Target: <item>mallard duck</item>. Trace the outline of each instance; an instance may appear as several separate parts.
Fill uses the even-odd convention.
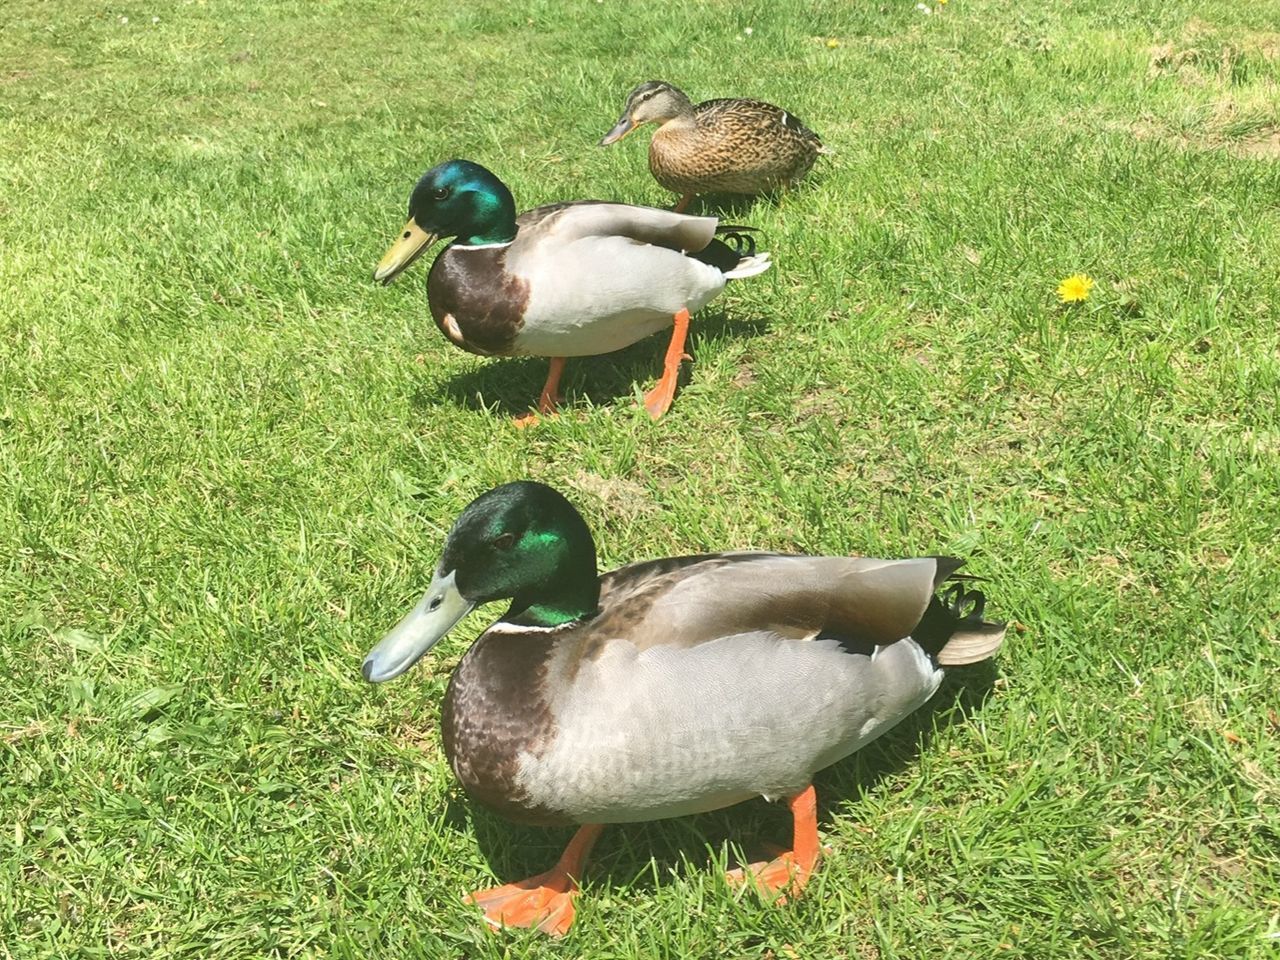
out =
[[[819,153],[826,152],[818,135],[804,125],[794,114],[763,101],[737,98],[708,100],[695,106],[681,90],[663,81],[648,81],[635,87],[628,96],[622,115],[612,130],[600,142],[602,146],[617,142],[645,122],[660,122],[649,148],[649,169],[660,185],[682,195],[674,210],[681,213],[698,193],[759,194],[794,184],[809,172]]]
[[[482,356],[549,356],[550,370],[538,402],[539,413],[550,414],[559,403],[558,388],[566,357],[596,355],[615,351],[673,325],[660,382],[645,395],[645,408],[656,420],[672,403],[691,315],[718,296],[728,280],[754,276],[770,267],[769,253],[756,254],[750,227],[723,227],[716,218],[687,216],[651,208],[592,200],[539,206],[517,217],[512,193],[490,170],[473,162],[457,159],[438,164],[421,177],[410,196],[408,222],[376,267],[374,280],[389,283],[440,238],[457,238],[436,257],[428,278],[428,304],[438,328],[457,346]],[[518,419],[524,424],[537,418],[532,415]]]
[[[986,660],[1001,646],[1005,626],[983,620],[983,594],[956,582],[937,594],[963,562],[945,557],[887,560],[748,552],[687,556],[636,563],[598,576],[595,543],[584,519],[564,496],[544,484],[525,481],[498,486],[474,500],[454,522],[429,587],[415,608],[372,649],[361,666],[366,680],[383,683],[405,672],[478,604],[510,598],[508,611],[473,643],[452,674],[443,702],[441,731],[447,761],[471,798],[518,822],[581,825],[555,868],[527,880],[469,894],[493,926],[532,926],[557,935],[570,927],[582,867],[604,824],[643,821],[709,811],[752,798],[786,799],[794,818],[793,847],[777,859],[733,874],[781,897],[797,895],[820,858],[812,775],[881,735],[926,702],[940,686],[944,667]]]

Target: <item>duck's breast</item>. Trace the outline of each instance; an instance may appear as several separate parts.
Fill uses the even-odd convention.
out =
[[[452,769],[469,796],[515,821],[547,825],[572,822],[571,818],[544,806],[518,783],[522,758],[543,754],[557,734],[546,689],[548,665],[555,657],[557,634],[549,630],[513,636],[492,628],[475,641],[451,676],[442,707],[441,724],[444,751]]]
[[[523,325],[530,292],[527,283],[506,269],[506,244],[471,246],[452,244],[437,257],[428,276],[428,300],[433,319],[447,338],[465,350],[482,355],[510,355]]]
[[[530,804],[558,811],[578,822],[629,822],[711,810],[759,795],[772,798],[796,793],[810,781],[813,773],[860,748],[915,710],[934,693],[942,676],[921,648],[908,638],[866,654],[851,652],[835,640],[785,640],[768,633],[753,633],[723,638],[688,648],[662,644],[641,650],[623,639],[607,642],[589,659],[550,666],[558,692],[549,704],[555,735],[539,752],[523,751],[514,780]]]

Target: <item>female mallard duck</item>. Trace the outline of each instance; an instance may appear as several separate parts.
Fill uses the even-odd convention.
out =
[[[478,603],[511,598],[509,610],[474,642],[451,676],[442,709],[442,742],[450,765],[470,796],[512,819],[537,824],[582,824],[554,869],[520,882],[468,895],[493,925],[532,926],[562,934],[572,922],[578,877],[603,825],[678,816],[725,807],[756,796],[787,798],[794,820],[794,846],[776,860],[749,869],[763,890],[799,893],[820,855],[812,775],[878,737],[928,700],[942,682],[942,667],[986,660],[1001,646],[1005,627],[982,620],[983,595],[958,585],[934,596],[963,562],[942,556],[894,561],[745,552],[680,557],[632,564],[599,577],[593,538],[583,518],[563,496],[539,482],[517,482],[494,488],[473,501],[453,524],[429,588],[416,607],[368,654],[361,669],[366,680],[382,683],[406,671]]]
[[[630,91],[622,115],[615,127],[601,140],[601,145],[613,144],[645,122],[660,122],[649,148],[649,169],[660,185],[682,195],[674,212],[682,212],[697,193],[760,194],[791,185],[805,176],[824,149],[819,136],[788,111],[768,103],[750,99],[713,99],[694,106],[682,91],[663,81],[646,81]]]
[[[428,278],[428,303],[437,326],[458,347],[485,356],[546,355],[552,363],[537,409],[547,415],[559,402],[557,390],[566,357],[596,355],[618,350],[674,324],[660,382],[645,397],[645,408],[655,420],[670,408],[691,315],[720,294],[728,280],[758,275],[771,266],[768,253],[755,255],[749,228],[721,226],[716,218],[685,216],[662,210],[592,200],[537,207],[517,217],[512,193],[490,170],[467,160],[449,160],[424,173],[411,194],[408,223],[374,270],[374,279],[387,284],[441,237],[457,238],[436,257]],[[718,232],[734,243],[733,248],[715,236]]]

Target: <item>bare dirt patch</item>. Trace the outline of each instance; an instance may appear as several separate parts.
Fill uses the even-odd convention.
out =
[[[1231,148],[1234,153],[1241,156],[1266,159],[1275,159],[1280,158],[1280,131],[1273,130],[1269,135],[1261,139],[1252,139],[1235,144]]]
[[[579,470],[569,484],[577,491],[595,497],[606,510],[633,520],[642,515],[654,512],[657,508],[647,490],[640,484],[624,477],[604,477],[586,470]]]

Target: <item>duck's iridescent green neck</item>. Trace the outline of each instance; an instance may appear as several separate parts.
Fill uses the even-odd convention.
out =
[[[504,617],[507,621],[521,626],[554,627],[593,616],[597,611],[597,604],[585,605],[578,603],[562,604],[539,603],[530,606],[517,615]]]
[[[599,583],[593,542],[589,539],[584,540],[573,527],[550,527],[528,537],[521,545],[530,555],[544,561],[544,567],[536,581],[525,586],[513,599],[505,620],[522,625],[552,627],[594,615],[598,609]]]
[[[470,246],[511,242],[515,238],[517,230],[515,221],[516,212],[509,192],[504,189],[499,193],[480,185],[473,191],[472,214],[460,225],[461,231],[457,238],[456,243]]]

